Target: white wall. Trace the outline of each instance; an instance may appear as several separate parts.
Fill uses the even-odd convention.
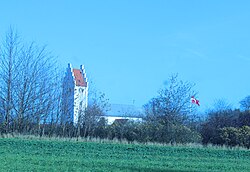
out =
[[[113,124],[113,122],[117,119],[126,119],[131,120],[137,122],[142,122],[142,118],[130,117],[122,117],[108,116],[101,116],[107,120],[108,124],[109,125]]]
[[[74,117],[73,121],[74,119],[74,123],[75,125],[78,121],[79,113],[80,109],[83,113],[84,111],[87,107],[88,95],[88,88],[86,87],[75,86],[74,93]]]

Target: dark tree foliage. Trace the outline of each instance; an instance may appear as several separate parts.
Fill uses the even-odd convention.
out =
[[[204,144],[211,143],[216,144],[220,144],[219,131],[221,128],[226,127],[237,127],[238,125],[238,117],[240,113],[240,111],[236,110],[235,111],[231,110],[226,110],[222,111],[213,111],[209,113],[207,118],[205,122],[202,125],[201,133],[202,137],[202,141]]]
[[[221,141],[220,145],[221,144],[223,144],[229,146],[240,146],[250,148],[250,127],[248,126],[244,126],[240,128],[230,127],[225,127],[220,129],[219,132],[219,137]]]
[[[247,142],[242,138],[249,138],[248,134],[244,134],[245,130],[247,130],[250,125],[250,111],[246,110],[248,97],[247,99],[247,97],[241,101],[241,106],[244,105],[245,109],[244,111],[240,111],[239,109],[232,110],[231,106],[227,103],[224,102],[226,101],[221,101],[217,102],[215,108],[209,112],[206,119],[201,126],[201,130],[202,140],[203,144],[207,144],[209,143],[223,145],[223,144],[231,146],[237,146],[235,145],[244,146],[248,147],[248,143],[244,143]]]
[[[250,111],[248,110],[241,112],[239,116],[239,127],[246,126],[250,126]]]

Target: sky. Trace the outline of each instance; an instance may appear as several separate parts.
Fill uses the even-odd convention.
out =
[[[44,45],[58,57],[60,66],[66,70],[67,64],[71,63],[74,68],[78,68],[82,63],[85,67],[86,72],[90,82],[89,87],[94,87],[105,94],[110,103],[125,104],[132,104],[139,106],[146,104],[152,98],[157,96],[158,92],[164,85],[171,75],[178,73],[178,78],[195,84],[194,89],[200,102],[202,110],[210,108],[216,100],[223,99],[229,103],[235,108],[239,108],[239,101],[250,94],[250,1],[246,0],[168,0],[60,0],[44,0],[40,1],[30,0],[9,0],[0,2],[0,38],[4,37],[10,26],[15,28],[24,41],[29,42],[34,41],[40,45]]]

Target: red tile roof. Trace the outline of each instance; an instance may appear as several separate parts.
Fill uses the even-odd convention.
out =
[[[73,73],[75,78],[76,84],[76,86],[81,86],[86,87],[87,85],[86,81],[84,80],[83,75],[80,69],[73,69]]]

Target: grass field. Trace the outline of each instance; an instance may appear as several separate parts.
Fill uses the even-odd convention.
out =
[[[250,150],[233,150],[222,148],[215,148],[211,147],[207,148],[197,147],[173,146],[149,145],[127,144],[109,143],[87,142],[55,140],[23,139],[24,138],[0,138],[0,171],[146,171],[150,172],[159,171],[166,171],[175,172],[180,171],[184,172],[191,171],[209,171],[228,172],[233,171],[246,172],[250,172]]]

